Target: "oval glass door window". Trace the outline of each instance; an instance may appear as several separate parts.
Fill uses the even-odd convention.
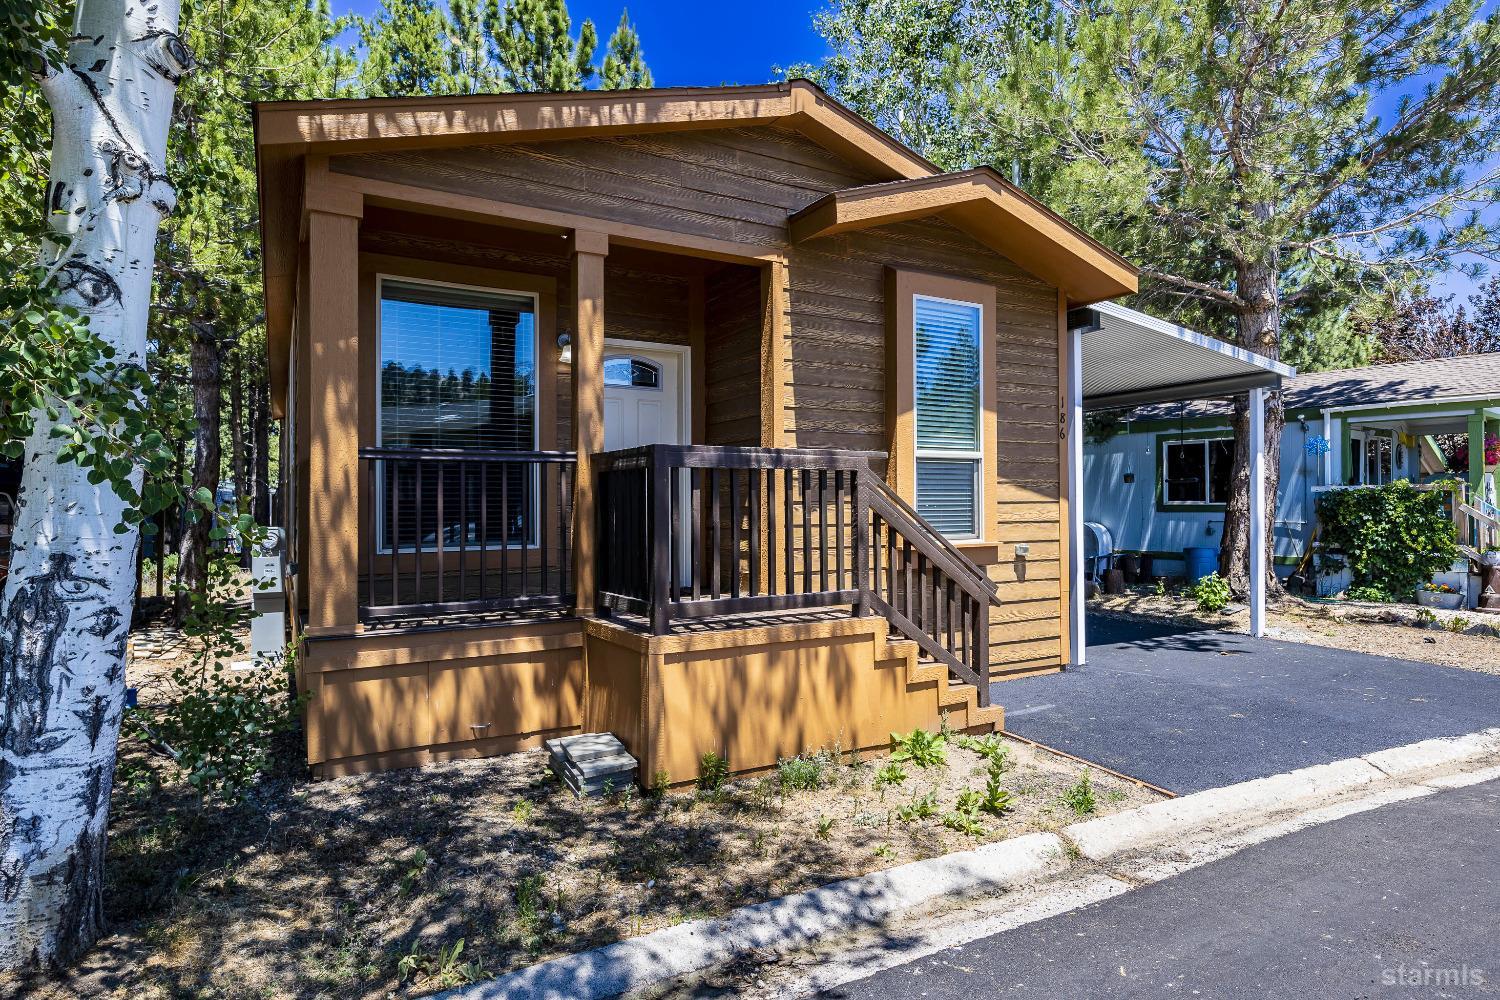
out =
[[[610,357],[605,360],[603,366],[605,386],[657,389],[661,389],[661,372],[658,365],[648,360],[636,357]]]

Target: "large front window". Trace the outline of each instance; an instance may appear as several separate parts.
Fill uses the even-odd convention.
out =
[[[380,284],[379,444],[386,449],[456,449],[473,453],[530,451],[536,447],[536,307],[531,296],[384,278]],[[382,472],[382,545],[432,548],[441,540],[444,547],[486,541],[527,542],[532,518],[523,515],[534,505],[534,476],[523,463],[405,463],[388,459]]]
[[[914,303],[916,504],[918,512],[944,534],[953,538],[972,539],[980,536],[981,463],[981,391],[983,308],[977,304],[916,295]]]

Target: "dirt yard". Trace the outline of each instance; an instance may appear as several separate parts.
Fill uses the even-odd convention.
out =
[[[1279,639],[1491,673],[1500,675],[1500,637],[1463,631],[1500,623],[1500,617],[1473,612],[1445,616],[1441,622],[1430,622],[1427,627],[1393,623],[1390,618],[1407,615],[1405,609],[1376,605],[1315,602],[1289,597],[1268,609],[1267,634]],[[1089,601],[1090,610],[1196,623],[1208,628],[1244,633],[1249,629],[1249,612],[1241,605],[1230,613],[1202,613],[1190,598],[1179,593],[1158,594],[1147,591],[1131,591],[1119,596],[1102,595]]]
[[[777,772],[730,783],[718,792],[643,794],[631,787],[605,799],[575,799],[548,772],[543,751],[320,782],[307,781],[296,737],[279,746],[276,769],[241,807],[200,807],[183,782],[134,740],[124,746],[113,805],[107,893],[112,932],[65,980],[0,981],[0,996],[15,991],[37,998],[332,998],[414,996],[834,880],[1072,822],[1078,814],[1065,798],[1085,769],[1068,760],[1005,739],[1004,785],[1012,805],[1001,817],[979,812],[969,833],[947,826],[961,792],[985,788],[987,763],[979,754],[948,743],[945,763],[924,769],[908,762],[901,782],[877,781],[887,759],[857,762],[825,753],[786,768],[815,790],[786,789]],[[1099,815],[1151,801],[1157,794],[1092,771],[1094,810]],[[154,689],[149,682],[174,656],[170,635],[143,636],[132,678],[146,701]]]

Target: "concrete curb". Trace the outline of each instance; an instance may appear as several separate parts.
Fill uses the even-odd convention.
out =
[[[1435,739],[1154,803],[1064,828],[1061,834],[1033,834],[826,885],[809,891],[735,910],[724,917],[690,922],[540,964],[488,981],[442,993],[443,1000],[603,1000],[717,966],[737,957],[762,950],[781,952],[827,937],[873,926],[941,898],[1000,891],[1043,878],[1055,879],[1070,869],[1069,843],[1093,862],[1152,847],[1188,847],[1207,829],[1216,840],[1228,829],[1323,805],[1339,796],[1367,786],[1454,788],[1500,771],[1500,727],[1461,737]],[[1436,773],[1481,764],[1477,777]]]
[[[1359,787],[1392,779],[1413,779],[1433,771],[1474,762],[1500,762],[1500,727],[1458,737],[1437,738],[1339,761],[1205,791],[1068,826],[1061,831],[1088,859],[1100,861],[1128,851],[1143,849],[1183,838],[1190,832],[1212,824],[1221,828],[1247,817],[1258,819],[1266,815],[1302,808]]]
[[[1190,831],[1212,823],[1222,825],[1236,817],[1289,808],[1386,778],[1384,772],[1360,757],[1187,795],[1176,799],[1149,804],[1101,818],[1069,825],[1062,831],[1088,859],[1097,861],[1131,850],[1141,849],[1180,837]]]
[[[795,947],[829,935],[883,922],[893,915],[947,895],[965,895],[1004,889],[1068,867],[1064,842],[1054,834],[1032,834],[827,885],[805,892],[739,909],[722,918],[695,921],[536,965],[496,979],[443,993],[444,1000],[600,1000],[705,969],[753,950]]]

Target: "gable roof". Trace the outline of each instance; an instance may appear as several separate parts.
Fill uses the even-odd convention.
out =
[[[1500,400],[1500,352],[1437,359],[1389,363],[1358,368],[1307,373],[1288,380],[1283,384],[1284,404],[1287,411],[1350,408],[1404,403],[1413,404],[1485,400]],[[1183,407],[1175,404],[1141,408],[1134,413],[1134,419],[1222,416],[1230,414],[1232,405],[1225,399],[1195,401]]]
[[[1128,262],[1072,225],[986,165],[975,169],[859,186],[831,193],[789,216],[789,234],[793,242],[936,215],[943,218],[1050,283],[1067,290],[1073,304],[1086,304],[1136,291],[1136,271]]]
[[[936,166],[806,80],[751,86],[257,102],[252,105],[256,144],[268,344],[277,404],[287,362],[304,190],[303,165],[307,158],[377,150],[436,148],[467,144],[532,142],[549,139],[745,127],[774,124],[794,129],[882,181],[923,182],[891,191],[851,189],[833,200],[833,210],[929,195],[937,201],[927,214],[941,214],[1000,252],[1018,255],[1016,263],[1062,289],[1080,304],[1137,290],[1135,268],[988,169],[942,175]]]

